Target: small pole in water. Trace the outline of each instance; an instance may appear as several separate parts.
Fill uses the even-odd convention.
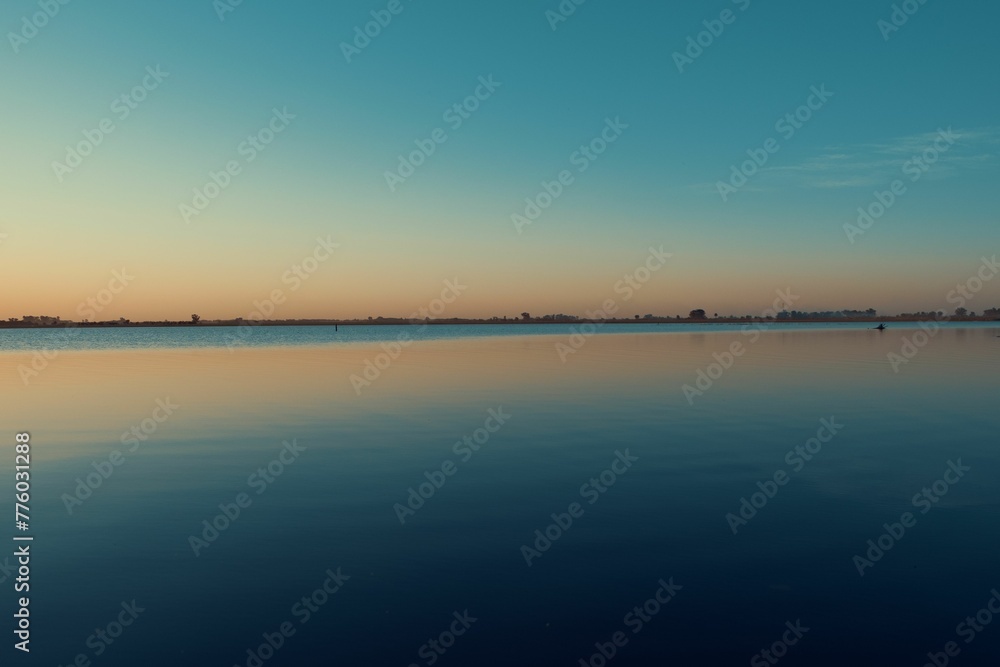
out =
[[[335,324],[335,332],[339,331],[338,330],[338,326],[339,325]]]

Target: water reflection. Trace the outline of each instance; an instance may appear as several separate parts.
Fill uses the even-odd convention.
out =
[[[914,663],[948,638],[958,620],[976,611],[995,580],[996,523],[1000,516],[995,408],[1000,345],[990,329],[943,330],[894,374],[886,355],[900,348],[905,331],[773,331],[754,341],[739,332],[595,336],[563,363],[555,349],[565,335],[423,341],[407,348],[358,393],[350,380],[385,350],[378,345],[249,349],[236,353],[199,349],[65,352],[27,388],[12,371],[28,354],[3,354],[4,431],[31,430],[34,442],[37,543],[39,660],[66,665],[80,652],[105,665],[246,664],[246,650],[290,618],[298,628],[271,664],[419,664],[418,649],[464,608],[480,619],[445,658],[455,664],[574,664],[621,627],[624,613],[650,596],[659,579],[672,577],[685,588],[617,657],[614,664],[725,664],[748,661],[788,621],[801,617],[813,629],[797,650],[801,664],[875,664],[879,655]],[[859,578],[851,558],[911,505],[911,498],[959,457],[972,469],[868,575]],[[724,518],[779,470],[789,470],[785,455],[815,435],[821,419],[834,418],[845,427],[735,536]],[[86,645],[87,637],[133,597],[148,611],[99,658]],[[519,549],[575,501],[586,511],[530,568]],[[291,608],[340,566],[351,578],[307,624],[298,625]],[[189,539],[242,492],[253,502],[196,557]],[[402,526],[394,509],[448,461],[456,470]],[[627,449],[635,464],[590,505],[580,491]],[[306,449],[258,494],[248,480],[293,441]],[[724,356],[734,341],[746,347],[692,404],[681,390]],[[455,448],[500,407],[512,417],[466,460]],[[65,501],[117,449],[125,459],[78,505]],[[998,644],[984,638],[963,651],[970,660],[993,658]],[[131,452],[121,439],[136,426],[146,438]],[[180,406],[160,423],[157,399]]]

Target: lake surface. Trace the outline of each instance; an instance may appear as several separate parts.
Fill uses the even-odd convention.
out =
[[[374,343],[394,341],[441,340],[505,336],[569,335],[580,332],[588,334],[653,333],[738,333],[747,328],[756,328],[757,324],[688,323],[578,324],[531,324],[435,325],[347,325],[336,328],[332,326],[262,326],[249,324],[237,327],[200,326],[196,327],[157,327],[38,329],[0,329],[0,351],[27,350],[52,352],[67,349],[157,349],[221,347],[234,350],[246,347],[307,346]],[[873,327],[870,323],[849,322],[799,323],[762,323],[765,329],[785,331],[864,330]],[[944,322],[937,325],[943,328],[980,328],[1000,330],[1000,322],[978,322],[962,323]],[[889,324],[893,332],[920,328],[920,323],[901,322]]]
[[[874,332],[857,325],[782,325],[758,334],[720,326],[608,325],[593,336],[571,339],[569,327],[520,325],[498,335],[485,327],[427,327],[429,339],[394,348],[398,327],[341,327],[335,340],[327,327],[254,328],[251,343],[227,352],[220,329],[83,330],[64,347],[49,347],[51,331],[0,331],[1,434],[10,444],[0,475],[12,487],[14,433],[32,433],[32,654],[24,664],[69,665],[82,653],[93,665],[685,665],[772,664],[760,651],[784,665],[923,665],[954,641],[952,665],[995,665],[1000,657],[1000,618],[987,608],[1000,584],[999,328],[946,325],[929,336],[914,325]],[[12,575],[0,568],[7,601]]]

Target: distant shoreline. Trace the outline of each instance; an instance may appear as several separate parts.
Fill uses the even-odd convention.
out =
[[[834,318],[782,319],[746,318],[678,319],[671,318],[594,320],[590,319],[529,320],[489,320],[455,319],[416,321],[404,319],[386,318],[366,320],[239,320],[189,322],[62,322],[55,324],[39,324],[20,322],[0,322],[0,329],[139,328],[184,328],[262,326],[272,327],[295,326],[343,326],[347,327],[364,326],[423,326],[459,325],[466,326],[493,325],[522,326],[531,324],[552,325],[581,324],[690,324],[695,325],[718,324],[777,324],[832,323],[855,324],[904,323],[925,322],[935,318],[898,316],[878,318]],[[963,322],[1000,322],[999,318],[982,316],[974,317],[961,317],[936,318],[936,321]]]

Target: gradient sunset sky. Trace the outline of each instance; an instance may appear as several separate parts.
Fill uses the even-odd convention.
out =
[[[10,0],[0,8],[3,158],[0,162],[0,269],[4,285],[0,318],[55,314],[69,320],[122,269],[135,278],[100,314],[100,319],[244,318],[276,288],[287,297],[274,318],[407,316],[439,295],[450,278],[468,287],[443,316],[581,314],[615,297],[626,314],[684,314],[695,307],[718,313],[757,314],[772,303],[776,289],[792,288],[800,311],[875,307],[881,312],[944,309],[946,294],[1000,249],[997,219],[1000,192],[997,4],[928,1],[891,33],[892,3],[855,0],[825,3],[749,0],[678,3],[587,1],[563,22],[551,19],[559,0],[497,2],[400,0],[401,11],[348,63],[342,45],[390,1],[245,1],[224,13],[213,0],[69,2],[36,31],[24,24],[40,11],[38,1]],[[716,185],[772,137],[780,148],[743,187],[723,199]],[[233,159],[242,170],[204,211],[186,221],[179,208]],[[565,169],[574,180],[532,224],[517,231],[511,218]],[[885,214],[851,243],[844,229],[897,178],[907,187]],[[385,174],[440,127],[448,139],[392,192]],[[629,301],[614,291],[616,283],[645,262],[651,245],[673,255]],[[252,162],[238,147],[270,121],[276,108],[296,116]],[[318,236],[340,245],[296,291],[283,275],[315,250]],[[115,127],[70,174],[53,168],[105,118]],[[726,9],[732,22],[680,71],[675,56]],[[457,129],[443,114],[478,89],[481,77],[501,84]],[[916,181],[903,169],[948,127],[958,137]],[[581,174],[578,150],[602,133],[608,118],[629,125]],[[792,135],[775,125],[823,87],[833,93]],[[158,68],[168,74],[124,119],[118,99]],[[975,311],[1000,305],[1000,279],[988,284],[967,307]]]

